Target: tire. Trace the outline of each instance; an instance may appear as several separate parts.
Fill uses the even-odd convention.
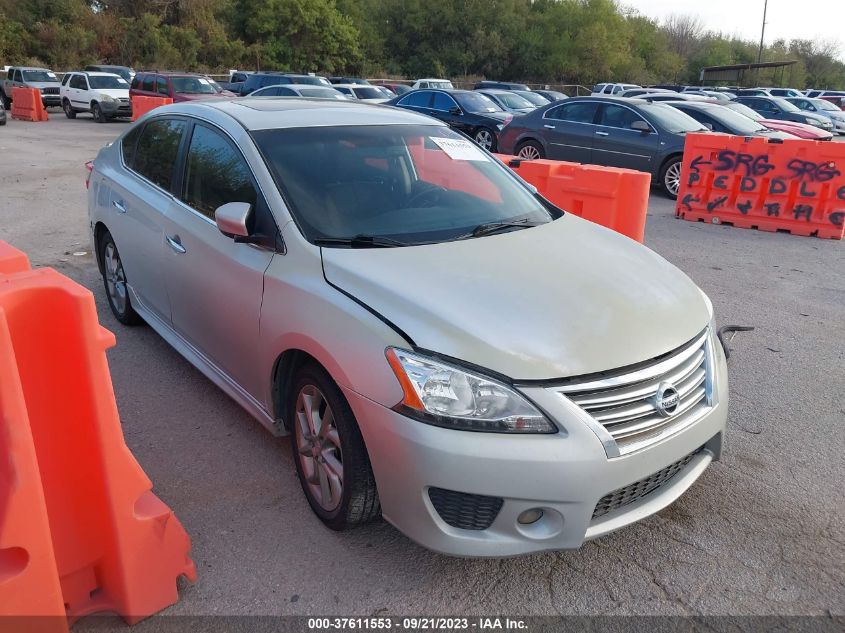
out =
[[[0,93],[0,98],[2,98],[4,109],[7,111],[9,111],[11,107],[12,100],[3,93]]]
[[[95,120],[99,123],[107,123],[108,119],[99,104],[95,102],[92,107],[92,113]]]
[[[528,160],[545,159],[545,153],[544,149],[540,143],[534,140],[530,140],[519,144],[516,149],[516,153],[517,157]]]
[[[286,412],[291,423],[291,445],[298,476],[304,493],[314,513],[331,529],[341,531],[366,523],[379,516],[381,511],[375,482],[366,448],[354,415],[340,389],[324,369],[316,363],[309,363],[300,368],[294,378]]]
[[[100,258],[102,275],[107,299],[111,310],[117,320],[124,325],[131,326],[142,324],[143,320],[135,311],[131,304],[128,291],[125,271],[115,243],[110,233],[106,230],[100,238],[98,246],[98,257]]]
[[[67,118],[70,119],[76,119],[76,111],[72,107],[69,100],[65,99],[63,102],[62,107]]]
[[[681,174],[682,156],[675,156],[666,161],[660,171],[660,185],[669,198],[675,200],[677,199],[681,181]]]
[[[491,152],[496,152],[496,134],[492,129],[485,127],[477,128],[473,134],[473,138],[476,143],[483,148]]]

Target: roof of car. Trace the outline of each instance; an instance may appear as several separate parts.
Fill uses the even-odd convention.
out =
[[[51,72],[48,68],[41,67],[21,66],[14,66],[9,68],[11,69],[9,70],[15,69],[24,71],[25,70],[35,70]]]
[[[146,74],[150,74],[166,76],[171,77],[205,77],[207,76],[200,73],[187,72],[179,71],[163,71],[150,70],[146,71],[140,71],[135,74],[137,75]]]
[[[709,101],[700,101],[684,100],[671,101],[662,101],[661,103],[673,106],[678,105],[688,106],[694,108],[702,109],[723,107],[723,104]]]
[[[572,97],[567,99],[567,103],[581,101],[596,101],[629,105],[650,105],[648,101],[635,97],[628,97],[601,95],[587,95],[579,97]]]
[[[370,84],[346,83],[338,83],[336,84],[332,84],[332,87],[360,88],[376,88],[379,86],[368,85]]]
[[[209,108],[225,113],[235,119],[246,129],[253,130],[327,126],[362,125],[418,125],[441,126],[445,124],[433,118],[407,110],[350,101],[315,99],[271,99],[244,97],[236,99],[227,99],[191,102],[164,106],[168,111],[200,115]]]
[[[496,89],[493,88],[489,89],[482,89],[475,91],[478,92],[493,94],[513,94],[513,91],[508,89]]]
[[[121,77],[114,73],[99,71],[72,71],[73,74],[83,74],[89,76],[94,76],[94,77],[98,76]]]

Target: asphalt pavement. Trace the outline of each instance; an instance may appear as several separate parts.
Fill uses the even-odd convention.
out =
[[[652,192],[645,243],[686,272],[713,300],[719,324],[751,325],[757,329],[734,336],[729,364],[731,399],[725,453],[680,500],[660,514],[576,550],[497,560],[456,559],[426,551],[382,521],[344,534],[330,531],[311,513],[297,481],[288,440],[273,437],[147,327],[126,328],[114,321],[88,243],[84,163],[125,128],[128,123],[97,124],[84,114],[72,122],[53,109],[49,123],[10,122],[0,133],[0,237],[27,252],[35,266],[52,266],[94,291],[102,324],[117,335],[117,345],[107,353],[126,441],[151,480],[156,494],[174,510],[191,537],[199,578],[195,584],[180,582],[180,600],[165,615],[299,615],[504,614],[845,615],[845,369],[845,243],[676,220],[672,201]],[[135,627],[140,632],[160,630],[163,621],[155,617]],[[102,628],[90,618],[76,624],[75,632]]]

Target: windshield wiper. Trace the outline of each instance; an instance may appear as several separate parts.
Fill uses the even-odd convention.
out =
[[[359,234],[351,238],[319,238],[314,240],[314,243],[319,246],[348,246],[351,248],[386,248],[391,247],[410,246],[405,242],[384,236]]]
[[[500,221],[484,223],[477,226],[469,233],[453,239],[463,239],[480,237],[497,233],[512,228],[529,228],[538,226],[542,223],[530,222],[527,219],[507,221]]]

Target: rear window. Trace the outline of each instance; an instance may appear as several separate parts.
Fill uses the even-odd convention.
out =
[[[375,99],[386,98],[380,91],[374,87],[356,87],[352,89],[356,97],[360,99]]]
[[[187,94],[216,94],[216,91],[210,81],[204,77],[178,76],[174,76],[170,79],[174,93]]]
[[[172,187],[175,168],[179,148],[185,128],[185,122],[180,120],[159,119],[147,123],[138,139],[133,160],[133,169],[146,178],[166,191],[170,191]]]

